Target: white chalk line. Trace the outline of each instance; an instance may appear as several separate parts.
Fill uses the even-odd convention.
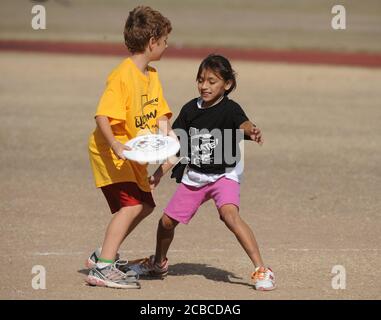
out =
[[[328,248],[263,248],[262,251],[277,251],[306,252],[314,252],[318,251],[323,252],[380,252],[381,248],[340,248],[336,249]],[[89,254],[89,252],[78,252],[60,251],[54,252],[34,252],[29,255],[36,256],[76,256]],[[231,250],[225,249],[209,249],[201,250],[203,249],[193,250],[183,250],[175,249],[170,251],[174,253],[186,253],[195,252],[199,253],[202,252],[206,253],[217,252],[231,252]],[[143,250],[121,250],[120,253],[125,254],[151,254],[153,251]]]

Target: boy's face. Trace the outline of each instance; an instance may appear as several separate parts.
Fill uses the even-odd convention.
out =
[[[231,86],[231,81],[226,81],[220,77],[216,75],[213,71],[208,69],[204,69],[201,73],[199,78],[197,79],[198,89],[200,95],[204,102],[204,106],[210,106],[214,104]]]
[[[150,42],[151,54],[151,60],[159,60],[162,58],[161,57],[168,46],[167,42],[168,40],[168,35],[165,35],[163,36],[157,40],[151,38]]]

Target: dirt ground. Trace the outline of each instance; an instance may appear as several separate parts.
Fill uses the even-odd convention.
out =
[[[89,253],[101,243],[110,215],[102,194],[94,185],[87,154],[87,139],[94,127],[93,115],[108,73],[120,62],[120,58],[12,53],[0,54],[0,105],[1,115],[0,138],[0,187],[0,250],[2,254],[0,292],[0,299],[335,299],[381,299],[381,237],[380,230],[381,148],[380,69],[232,62],[238,74],[238,87],[232,97],[242,105],[251,119],[263,130],[265,142],[262,148],[247,141],[245,145],[245,175],[241,191],[241,214],[254,230],[266,263],[274,268],[279,288],[271,293],[256,292],[250,282],[251,264],[235,238],[220,221],[212,202],[205,204],[188,226],[179,226],[169,254],[170,272],[166,280],[142,280],[142,290],[118,290],[88,287],[84,282],[87,273],[83,264]],[[165,59],[155,65],[159,70],[166,97],[176,116],[183,104],[196,95],[195,76],[199,61]],[[123,257],[134,258],[150,255],[154,249],[156,224],[166,203],[177,185],[166,176],[154,194],[158,209],[138,227],[122,246],[121,253]],[[46,290],[32,289],[32,267],[41,264],[46,270]],[[339,265],[346,270],[346,289],[332,289],[333,267]]]

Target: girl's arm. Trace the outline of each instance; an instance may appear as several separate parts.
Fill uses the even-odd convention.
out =
[[[173,156],[169,158],[168,157],[167,161],[160,165],[153,175],[149,177],[149,182],[152,190],[159,184],[160,180],[179,160],[178,156]],[[177,135],[175,133],[172,129],[170,122],[167,116],[166,115],[162,116],[157,119],[157,123],[159,130],[160,134],[167,135],[172,137],[178,141]]]
[[[153,175],[149,177],[149,181],[151,188],[151,190],[155,189],[155,188],[159,183],[161,178],[179,161],[179,157],[175,156],[172,156],[164,163],[160,165]]]
[[[261,145],[263,144],[263,140],[261,130],[254,124],[248,120],[247,120],[240,125],[240,129],[244,130],[244,134],[247,136],[250,136],[251,139]]]
[[[96,115],[96,123],[98,127],[103,135],[105,139],[110,146],[116,156],[120,159],[126,160],[125,156],[123,154],[123,150],[131,150],[130,148],[121,143],[117,140],[116,140],[114,136],[107,116],[98,115],[97,117]]]

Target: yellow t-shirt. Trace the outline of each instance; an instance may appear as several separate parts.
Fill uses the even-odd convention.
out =
[[[154,68],[149,67],[148,71],[148,75],[143,74],[137,67],[131,59],[127,57],[109,76],[107,82],[107,86],[100,100],[97,110],[96,115],[103,115],[108,117],[115,138],[122,143],[125,143],[138,135],[156,132],[157,126],[156,119],[164,115],[169,118],[173,115],[163,95],[161,84],[157,72]],[[111,149],[100,130],[97,127],[89,139],[89,153],[96,186],[100,187],[119,182],[135,182],[142,191],[150,192],[148,181],[147,165],[143,165],[132,161],[118,159]]]

